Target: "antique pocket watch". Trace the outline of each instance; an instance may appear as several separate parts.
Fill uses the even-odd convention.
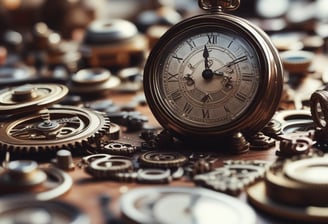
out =
[[[280,100],[283,82],[283,74],[281,62],[277,51],[266,34],[247,20],[223,12],[236,9],[240,5],[240,0],[199,0],[199,6],[208,12],[187,19],[175,25],[164,34],[153,48],[146,62],[144,73],[144,89],[147,101],[152,112],[160,124],[178,138],[187,140],[191,142],[214,142],[225,137],[230,136],[237,132],[241,132],[245,135],[256,133],[262,129],[272,117],[276,110]]]

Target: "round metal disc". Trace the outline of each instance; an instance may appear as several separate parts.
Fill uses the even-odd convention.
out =
[[[64,98],[64,96],[68,94],[68,89],[66,86],[58,84],[25,84],[25,85],[7,88],[0,91],[0,115],[9,115],[28,112],[33,111],[37,111],[48,106],[57,102]]]
[[[328,207],[308,206],[289,206],[285,204],[278,203],[274,201],[267,196],[264,182],[260,182],[254,185],[253,185],[247,189],[247,194],[249,202],[257,208],[263,211],[276,217],[284,218],[290,221],[285,223],[293,223],[289,220],[301,221],[299,222],[320,223],[327,223],[328,217]]]
[[[216,223],[218,222],[227,224],[232,223],[252,224],[256,223],[256,217],[254,211],[248,206],[237,199],[227,195],[200,188],[176,187],[154,187],[152,188],[141,188],[131,190],[122,196],[120,202],[121,206],[121,210],[125,218],[136,223],[184,223],[186,224],[191,223],[195,224],[200,223]]]
[[[39,201],[35,200],[29,201],[24,201],[24,200],[19,203],[15,203],[8,201],[0,203],[0,223],[14,224],[21,223],[30,224],[34,223],[41,224],[55,223],[70,224],[76,223],[83,224],[89,224],[91,220],[76,207],[70,204],[64,202],[58,201]]]
[[[312,185],[317,185],[328,186],[328,179],[327,175],[328,169],[328,164],[327,157],[319,157],[321,158],[316,158],[304,159],[290,163],[286,164],[284,168],[284,173],[290,178],[299,182]]]

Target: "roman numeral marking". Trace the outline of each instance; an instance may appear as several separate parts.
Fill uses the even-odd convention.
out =
[[[194,50],[192,49],[196,47],[196,46],[195,42],[192,40],[188,40],[186,41],[189,46],[190,46],[191,50]]]
[[[184,114],[189,114],[193,109],[193,107],[188,103],[187,102],[184,106],[183,110]]]
[[[181,63],[182,60],[183,62],[183,58],[179,57],[177,54],[173,54],[172,57],[173,58],[177,60],[179,64],[180,63]]]
[[[246,102],[247,98],[248,97],[244,94],[240,92],[238,92],[235,96],[235,98],[242,102]]]
[[[169,81],[167,82],[177,82],[178,80],[178,74],[179,73],[175,74],[168,73],[169,76],[167,80]]]
[[[202,109],[202,111],[203,119],[210,118],[209,110],[207,109]]]
[[[211,44],[217,44],[218,40],[218,36],[213,34],[209,34],[207,35],[208,39],[208,42],[206,43]]]

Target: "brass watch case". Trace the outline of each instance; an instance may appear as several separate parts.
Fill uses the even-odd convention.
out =
[[[205,142],[227,136],[240,131],[249,134],[255,133],[262,129],[269,121],[277,109],[281,96],[283,84],[283,71],[281,61],[277,51],[266,34],[257,27],[246,20],[239,17],[221,12],[215,12],[198,15],[185,20],[177,24],[167,31],[160,39],[151,51],[145,66],[144,73],[144,90],[147,101],[153,114],[160,124],[178,138],[187,140],[190,142]],[[198,33],[213,32],[219,32],[226,29],[230,32],[234,32],[246,39],[256,50],[260,63],[260,74],[262,75],[258,90],[254,99],[247,110],[236,119],[225,125],[213,127],[192,126],[185,123],[172,113],[165,105],[165,101],[159,89],[160,81],[160,62],[162,57],[166,57],[165,52],[170,48],[187,36],[193,35]]]

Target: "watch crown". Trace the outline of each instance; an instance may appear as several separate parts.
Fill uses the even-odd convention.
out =
[[[213,12],[230,11],[236,10],[238,8],[240,4],[240,0],[198,0],[199,7],[204,10]]]

